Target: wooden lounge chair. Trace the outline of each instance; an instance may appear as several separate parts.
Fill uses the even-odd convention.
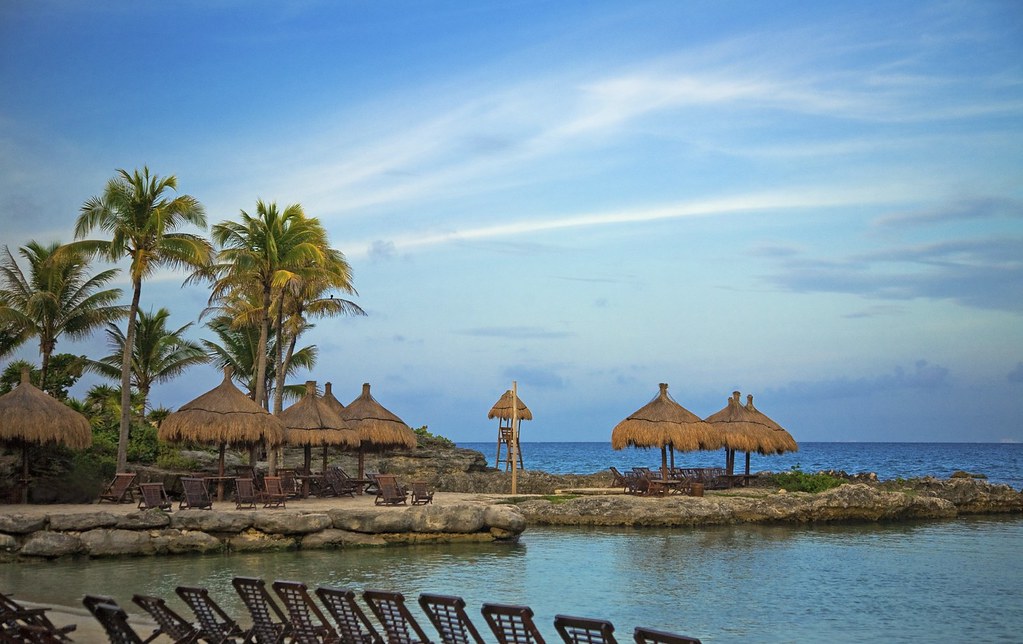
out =
[[[500,644],[545,644],[545,640],[540,633],[533,620],[533,612],[528,606],[489,603],[484,603],[481,611],[488,625]]]
[[[268,591],[262,579],[246,577],[235,577],[232,581],[233,585],[244,604],[252,620],[252,627],[248,633],[246,641],[256,644],[279,644],[285,641],[291,634],[291,625],[287,618]]]
[[[156,622],[158,627],[144,642],[150,642],[162,635],[169,637],[177,644],[190,644],[197,641],[199,633],[189,622],[169,607],[162,598],[137,594],[132,597],[133,602],[147,612]]]
[[[199,639],[212,644],[224,644],[230,642],[235,642],[246,637],[246,633],[209,595],[205,588],[180,586],[175,589],[178,595],[189,607],[197,619],[199,630]]]
[[[44,608],[27,608],[18,603],[8,595],[0,593],[0,641],[26,641],[61,642],[72,641],[68,634],[76,629],[75,624],[62,627],[57,627],[45,614],[48,609]]]
[[[641,627],[636,627],[634,631],[634,639],[636,644],[701,644],[699,639],[673,633]]]
[[[194,509],[203,509],[212,510],[212,501],[210,497],[204,480],[199,478],[184,477],[180,479],[183,489],[183,497],[179,504],[179,509],[187,508]]]
[[[377,474],[375,478],[378,486],[378,490],[374,501],[376,505],[390,505],[407,504],[408,493],[400,487],[394,475]]]
[[[418,599],[418,603],[440,635],[443,644],[485,644],[483,639],[465,611],[465,602],[461,597],[445,595],[422,593]]]
[[[299,644],[339,644],[341,640],[338,634],[309,595],[306,584],[298,582],[277,580],[271,585],[284,604],[289,616],[292,630],[290,636],[292,642]]]
[[[297,498],[301,496],[301,490],[296,478],[296,473],[294,469],[288,468],[278,468],[277,474],[280,479],[283,492],[291,499]]]
[[[385,630],[385,636],[388,644],[429,644],[430,640],[408,609],[404,602],[404,598],[401,593],[375,590],[366,590],[363,594],[363,598]]]
[[[286,501],[288,496],[282,486],[281,478],[268,476],[264,478],[265,489],[263,501],[264,501],[263,507],[266,508],[286,507]]]
[[[126,613],[118,605],[110,603],[95,603],[89,609],[102,626],[107,635],[109,642],[113,644],[145,644],[146,640],[142,639],[128,623]]]
[[[556,630],[566,644],[618,644],[613,634],[615,628],[610,622],[605,620],[559,615],[555,615],[554,624]]]
[[[153,509],[172,510],[172,503],[164,487],[163,483],[143,483],[139,485],[142,498],[138,504],[138,508],[144,510]]]
[[[612,487],[622,487],[623,491],[627,493],[631,491],[632,484],[629,477],[621,472],[616,467],[612,466],[609,468],[613,477]]]
[[[137,473],[126,472],[124,473],[117,473],[114,478],[103,492],[99,496],[98,502],[107,501],[115,503],[135,502],[132,486],[137,478]]]
[[[383,644],[384,641],[357,603],[354,591],[347,589],[340,589],[321,587],[316,589],[315,593],[334,619],[337,625],[337,631],[345,644]]]
[[[432,504],[434,493],[431,489],[430,491],[425,481],[414,481],[411,485],[411,492],[412,496],[411,501],[412,505]]]
[[[326,484],[331,494],[339,497],[346,494],[352,498],[359,489],[359,483],[345,474],[340,468],[335,467],[331,467],[326,470],[324,475]]]
[[[236,509],[246,508],[251,509],[256,509],[256,503],[262,501],[261,497],[255,488],[253,479],[247,478],[237,478],[235,481],[235,493]]]

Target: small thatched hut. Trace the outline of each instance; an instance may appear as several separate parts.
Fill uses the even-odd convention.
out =
[[[400,448],[414,449],[417,445],[416,435],[407,424],[384,407],[371,396],[369,383],[364,383],[362,393],[345,408],[342,417],[358,433],[360,441],[358,463],[358,476],[361,480],[365,475],[365,466],[364,457],[366,452]]]
[[[503,461],[506,469],[510,469],[513,462],[512,449],[512,440],[515,435],[516,441],[514,452],[518,455],[517,464],[520,469],[524,469],[521,445],[512,427],[513,414],[518,421],[534,419],[532,413],[516,394],[515,395],[509,388],[499,399],[490,410],[488,414],[489,419],[499,418],[499,427],[495,467],[500,468],[502,461],[501,454],[503,445],[507,448],[506,457]],[[515,408],[513,413],[513,403]]]
[[[22,448],[22,503],[27,502],[29,477],[28,445],[52,443],[65,445],[73,449],[84,449],[92,445],[92,430],[87,418],[34,386],[29,380],[29,369],[22,369],[20,384],[14,390],[0,397],[0,441]]]
[[[798,444],[789,432],[772,419],[755,407],[753,403],[753,396],[748,394],[745,409],[756,417],[769,428],[771,432],[769,444],[772,450],[767,453],[782,454],[788,452],[795,452],[799,450]]]
[[[316,381],[306,381],[306,395],[287,409],[283,410],[278,417],[285,427],[285,444],[304,446],[304,465],[308,469],[311,463],[311,448],[315,446],[323,446],[323,469],[327,466],[327,446],[337,446],[354,449],[360,445],[359,435],[341,416],[335,407],[316,394]]]

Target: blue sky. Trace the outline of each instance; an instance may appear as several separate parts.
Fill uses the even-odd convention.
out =
[[[7,2],[0,5],[0,238],[13,249],[32,239],[70,241],[77,210],[120,168],[149,167],[204,203],[211,224],[254,210],[256,199],[304,205],[352,262],[365,318],[321,321],[307,339],[320,347],[320,367],[296,380],[330,381],[344,403],[370,381],[376,399],[410,423],[462,441],[493,441],[497,430],[485,413],[514,379],[536,419],[523,427],[524,440],[607,440],[614,425],[653,397],[663,381],[677,401],[702,417],[721,409],[732,389],[754,394],[759,407],[804,441],[1023,441],[1023,5],[972,0],[967,2],[840,3],[770,2],[304,2],[126,3]],[[196,319],[208,295],[170,272],[144,284],[142,307],[168,306],[179,325]],[[154,402],[174,408],[217,384],[219,376],[209,367],[154,390]],[[97,355],[105,350],[100,337],[57,347]]]

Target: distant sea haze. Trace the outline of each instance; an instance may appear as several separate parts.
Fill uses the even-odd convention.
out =
[[[768,471],[784,471],[796,466],[807,472],[823,470],[841,470],[849,473],[872,472],[882,479],[907,478],[931,475],[945,479],[957,470],[985,474],[990,482],[1007,484],[1017,489],[1023,488],[1023,444],[1007,443],[860,443],[800,442],[800,451],[777,456],[751,455],[751,472]],[[636,466],[660,466],[660,450],[631,448],[615,451],[608,442],[522,442],[524,468],[560,474],[590,474],[614,466],[620,469]],[[724,466],[725,459],[723,450],[711,452],[675,453],[676,465],[699,467]],[[457,443],[461,446],[482,452],[490,465],[494,467],[497,446],[495,433],[494,442]],[[743,453],[736,456],[736,471],[745,467]]]

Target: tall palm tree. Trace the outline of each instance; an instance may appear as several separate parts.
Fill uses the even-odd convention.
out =
[[[28,274],[24,273],[6,245],[0,263],[0,321],[9,327],[14,338],[38,337],[41,358],[40,389],[45,389],[50,359],[61,335],[80,340],[96,328],[124,316],[126,308],[115,303],[121,296],[121,290],[103,288],[118,274],[116,269],[105,270],[95,275],[89,275],[89,263],[86,255],[55,242],[45,246],[35,241],[31,241],[18,252],[28,262]]]
[[[170,314],[167,309],[161,308],[155,314],[139,310],[131,367],[131,383],[138,393],[145,414],[149,394],[153,384],[171,380],[189,367],[208,362],[208,357],[202,346],[185,338],[183,333],[191,327],[191,322],[175,330],[168,329],[166,323]],[[86,366],[91,370],[115,380],[120,378],[126,336],[116,324],[109,324],[106,331],[108,344],[114,352],[96,361],[89,361]]]
[[[205,230],[206,220],[204,209],[197,199],[189,195],[182,195],[172,198],[166,196],[169,191],[177,191],[177,179],[173,176],[163,178],[150,174],[147,166],[141,171],[128,172],[122,169],[107,184],[102,196],[92,197],[82,205],[75,227],[76,238],[81,239],[97,228],[110,234],[110,240],[92,240],[76,242],[79,246],[114,261],[130,257],[130,275],[133,292],[130,306],[121,367],[121,392],[122,398],[117,461],[118,470],[126,467],[131,408],[130,401],[131,352],[135,342],[136,321],[143,280],[161,267],[181,268],[185,267],[198,268],[212,262],[212,247],[207,240],[198,235],[173,231],[187,224]]]

